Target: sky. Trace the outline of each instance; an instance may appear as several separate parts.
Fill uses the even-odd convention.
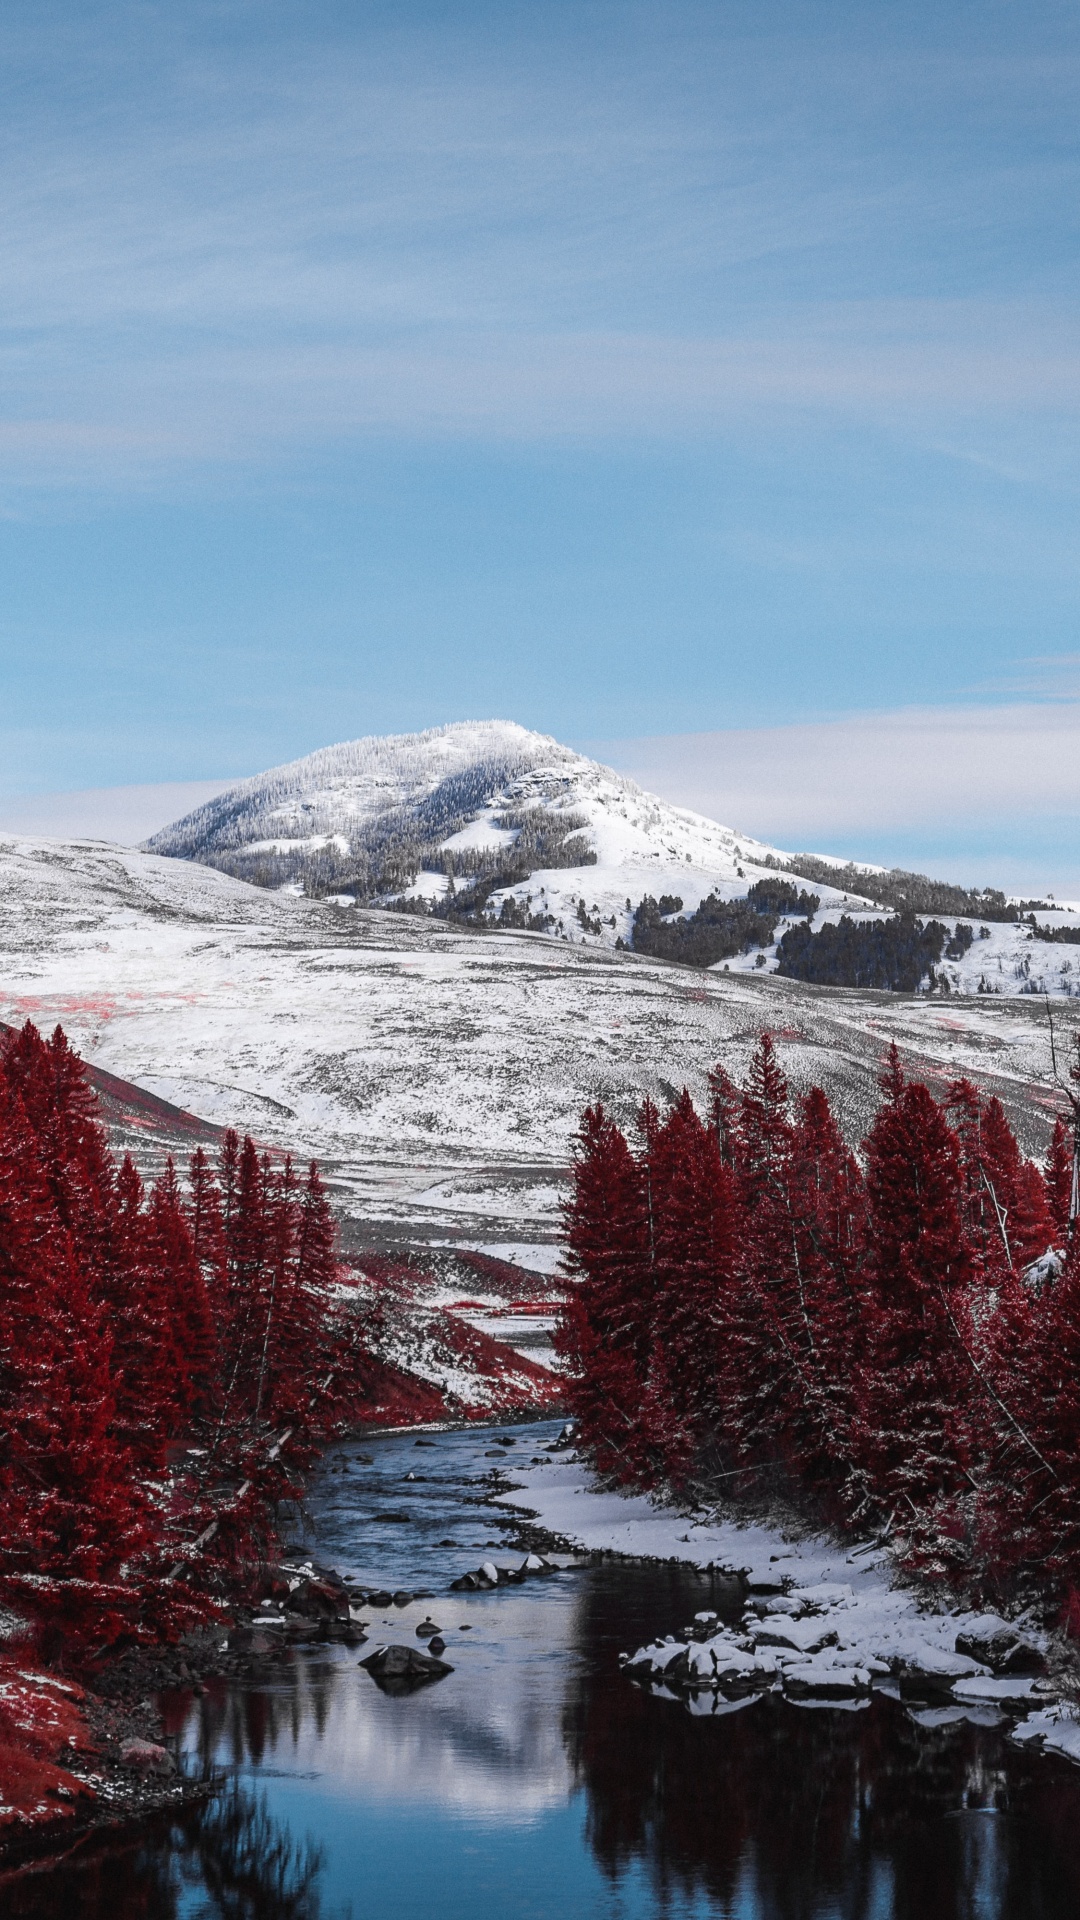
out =
[[[1008,870],[1080,895],[1080,309],[1080,14],[1059,0],[652,0],[648,3],[300,0],[16,0],[0,16],[0,825],[58,793],[221,783],[343,738],[497,715],[552,733],[761,836],[993,882]]]

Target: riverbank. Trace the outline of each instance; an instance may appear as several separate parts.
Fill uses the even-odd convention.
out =
[[[1074,1705],[1078,1662],[1072,1644],[1027,1613],[1010,1620],[945,1603],[898,1570],[887,1546],[841,1539],[803,1526],[665,1506],[644,1495],[603,1487],[582,1460],[568,1451],[525,1466],[514,1486],[497,1497],[505,1505],[526,1510],[535,1527],[584,1552],[615,1555],[636,1561],[678,1562],[738,1578],[749,1608],[745,1619],[725,1625],[705,1610],[681,1635],[625,1652],[637,1678],[687,1692],[747,1700],[755,1691],[778,1686],[792,1699],[860,1701],[879,1690],[986,1724],[995,1716],[1009,1722],[1011,1738],[1080,1763],[1080,1718]]]

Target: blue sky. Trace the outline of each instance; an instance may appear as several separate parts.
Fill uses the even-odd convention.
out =
[[[1055,743],[1080,694],[1077,236],[1080,223],[1080,18],[1073,4],[807,3],[497,4],[33,3],[0,14],[0,673],[0,792],[12,794],[246,773],[342,737],[500,713],[641,766],[645,739],[695,736],[674,757],[709,772],[720,808],[724,756],[770,730],[841,725],[851,716],[1052,708]],[[985,805],[906,833],[903,799],[890,825],[851,789],[813,829],[867,855],[935,847],[938,865],[995,836]],[[1071,859],[1080,794],[1075,775],[1011,822]],[[994,722],[966,748],[985,772],[999,754]],[[810,785],[841,778],[828,747]]]

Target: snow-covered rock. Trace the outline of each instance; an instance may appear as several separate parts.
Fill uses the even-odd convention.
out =
[[[986,1665],[995,1675],[1041,1674],[1045,1668],[1045,1655],[1032,1637],[1023,1633],[1013,1624],[996,1615],[988,1614],[971,1619],[957,1637],[955,1650]]]
[[[1012,1729],[1012,1740],[1038,1747],[1045,1751],[1056,1753],[1080,1765],[1080,1715],[1075,1707],[1066,1703],[1056,1703],[1034,1711]]]
[[[999,1677],[979,1675],[956,1681],[952,1690],[954,1699],[961,1702],[982,1703],[1001,1705],[1025,1703],[1046,1694],[1041,1682],[1032,1678],[1016,1675]]]
[[[771,1616],[748,1625],[748,1635],[756,1646],[790,1649],[802,1655],[809,1655],[828,1645],[835,1645],[838,1637],[836,1627],[823,1618],[795,1618],[779,1616]]]
[[[868,1694],[872,1690],[873,1676],[869,1670],[861,1667],[834,1665],[825,1659],[812,1659],[787,1666],[783,1671],[783,1691],[793,1698],[818,1697],[823,1699],[848,1697]]]

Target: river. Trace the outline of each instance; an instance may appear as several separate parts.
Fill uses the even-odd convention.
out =
[[[507,1561],[506,1510],[487,1505],[492,1470],[550,1445],[558,1423],[506,1429],[515,1446],[495,1447],[491,1430],[360,1440],[337,1449],[311,1485],[309,1552],[370,1588],[426,1590],[430,1597],[368,1611],[371,1639],[410,1642],[426,1614],[442,1627],[453,1674],[406,1696],[385,1694],[358,1663],[364,1651],[324,1642],[296,1648],[263,1685],[218,1684],[164,1701],[173,1746],[189,1770],[218,1769],[220,1791],[182,1816],[87,1839],[66,1858],[40,1867],[5,1891],[9,1920],[382,1920],[712,1920],[1075,1920],[1080,1911],[1080,1769],[1012,1747],[1002,1727],[945,1711],[914,1713],[886,1696],[853,1707],[795,1705],[774,1695],[736,1706],[704,1696],[702,1713],[641,1691],[619,1672],[617,1654],[682,1626],[700,1607],[718,1603],[709,1575],[679,1566],[575,1565],[493,1593],[450,1593],[449,1580],[488,1557]]]

